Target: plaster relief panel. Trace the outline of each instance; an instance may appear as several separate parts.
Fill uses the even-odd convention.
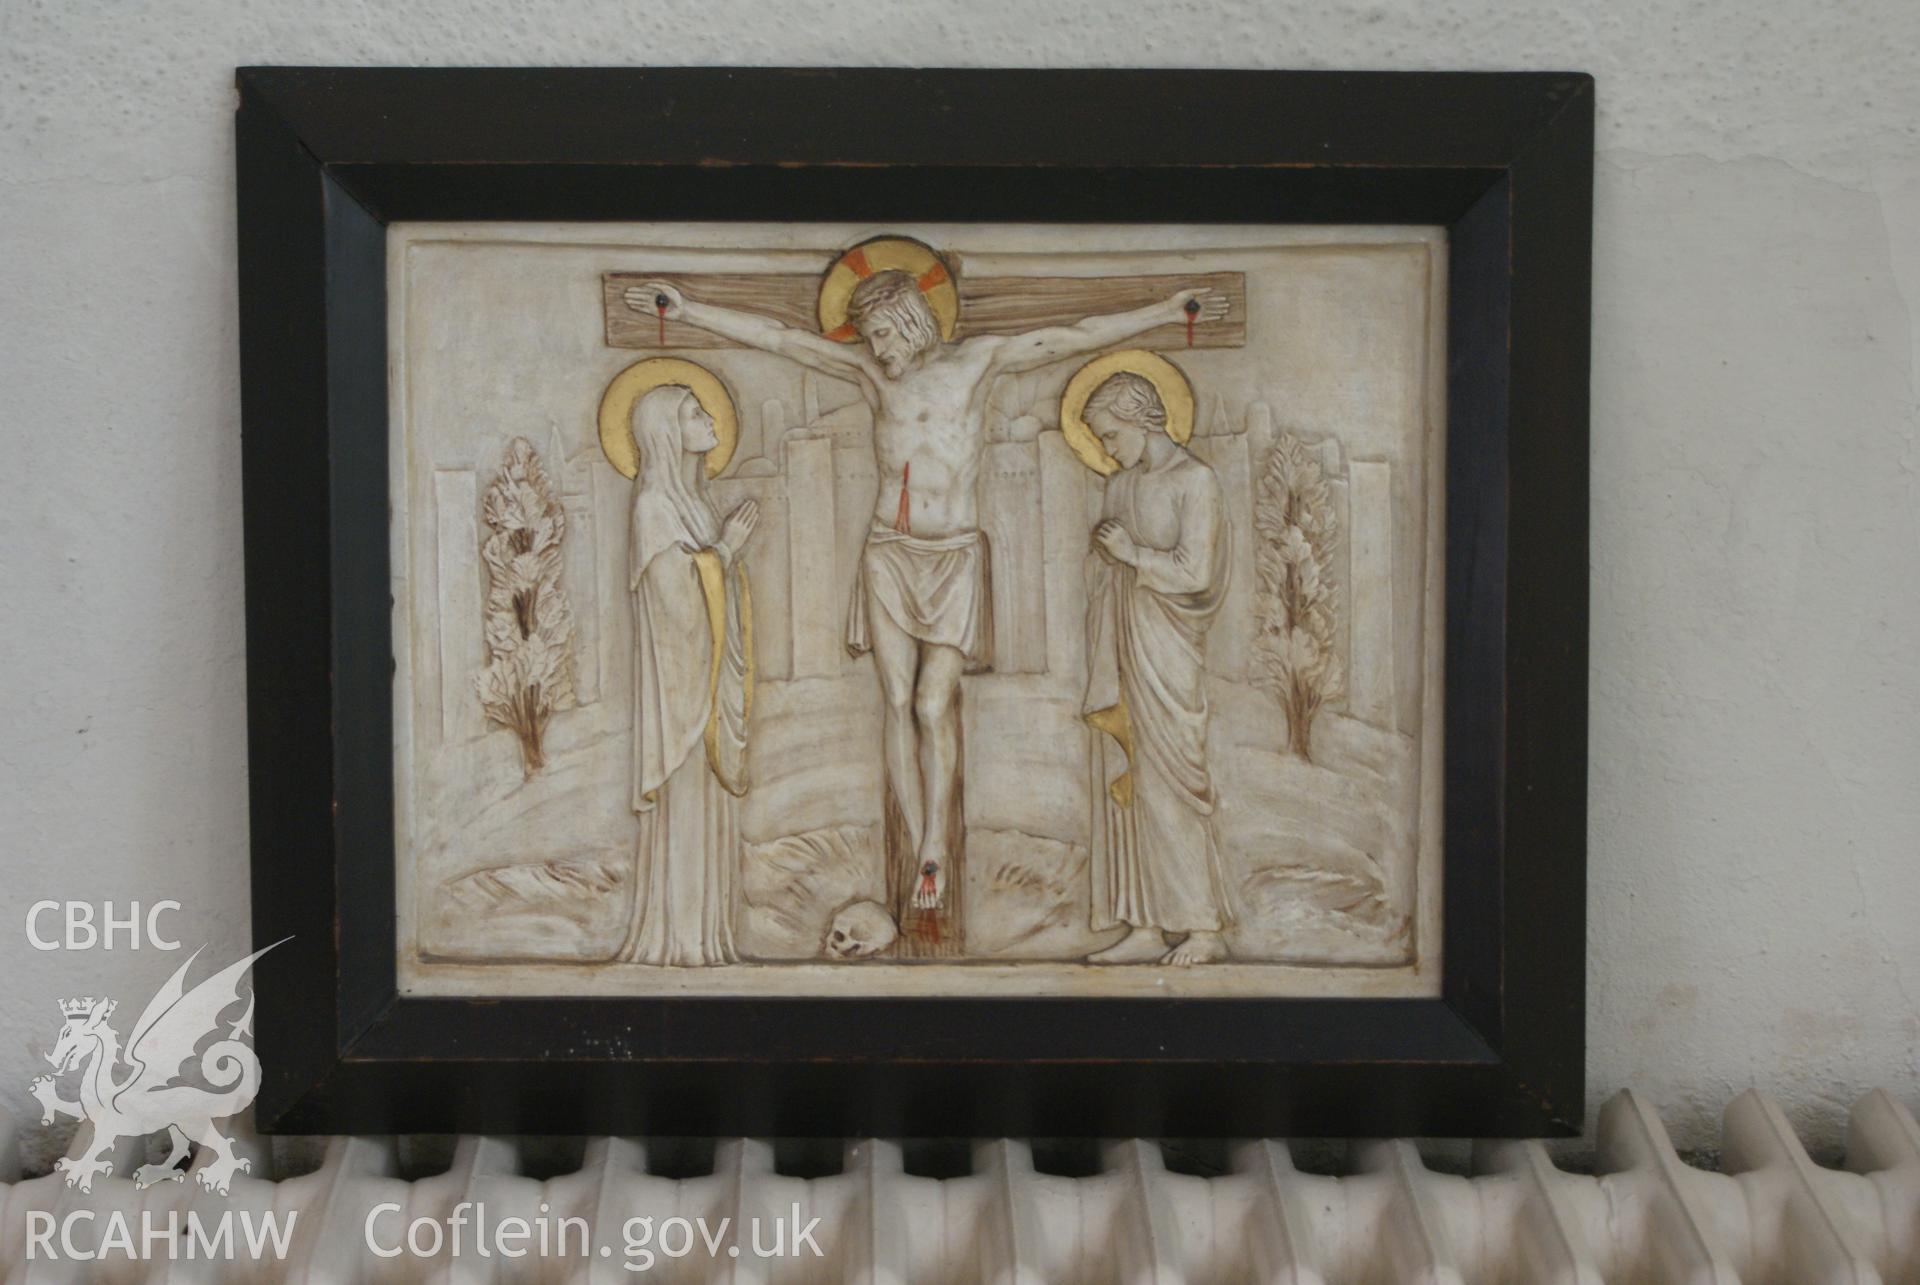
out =
[[[1435,995],[1439,979],[1444,237],[1426,228],[397,224],[389,233],[401,986],[414,994]]]

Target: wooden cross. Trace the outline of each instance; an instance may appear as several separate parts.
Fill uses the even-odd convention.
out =
[[[1169,321],[1127,341],[1127,347],[1169,350],[1245,347],[1246,290],[1244,273],[1227,272],[1085,277],[1043,276],[966,277],[955,254],[942,255],[946,268],[955,275],[959,306],[954,340],[982,334],[1014,334],[1162,303],[1182,289],[1207,288],[1226,296],[1228,311],[1219,321]],[[714,350],[740,347],[735,342],[685,322],[669,321],[653,309],[637,310],[626,305],[626,290],[652,281],[682,289],[690,299],[769,317],[792,327],[818,332],[819,273],[686,273],[611,272],[602,277],[606,344],[619,349]],[[947,817],[927,817],[927,824],[948,827],[947,894],[943,907],[923,911],[911,905],[916,871],[905,821],[889,789],[885,803],[884,852],[888,908],[900,930],[890,955],[915,959],[959,958],[965,954],[965,848],[964,775],[953,791]],[[830,264],[836,256],[823,250],[819,261]]]
[[[1244,273],[1228,272],[1090,277],[986,277],[972,279],[959,272],[957,256],[945,255],[956,271],[960,307],[954,339],[971,335],[1018,333],[1044,326],[1072,324],[1090,316],[1122,312],[1158,302],[1187,287],[1207,287],[1226,295],[1230,306],[1224,319],[1192,325],[1192,348],[1236,348],[1245,346],[1246,294]],[[626,349],[717,349],[738,347],[734,342],[682,322],[662,322],[652,313],[629,309],[623,298],[626,288],[655,280],[674,285],[698,301],[759,313],[796,327],[817,331],[818,275],[786,273],[613,273],[602,276],[606,345]],[[1140,335],[1126,346],[1173,351],[1189,347],[1187,325],[1171,322]],[[833,252],[821,251],[822,262],[833,261]]]

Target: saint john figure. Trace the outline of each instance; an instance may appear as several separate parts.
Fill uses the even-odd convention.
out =
[[[1167,435],[1165,407],[1151,381],[1125,370],[1102,383],[1086,402],[1084,420],[1120,467],[1108,479],[1089,564],[1089,681],[1083,712],[1099,734],[1095,737],[1092,867],[1092,928],[1129,927],[1122,940],[1090,957],[1090,963],[1203,964],[1228,955],[1221,933],[1230,921],[1214,827],[1215,796],[1207,756],[1209,709],[1204,658],[1205,634],[1221,608],[1228,582],[1230,536],[1219,482],[1212,469]]]
[[[665,384],[649,390],[637,401],[632,424],[639,457],[630,521],[630,589],[633,623],[633,760],[631,805],[639,820],[628,927],[616,959],[653,965],[696,966],[736,962],[733,918],[739,851],[735,799],[747,789],[747,717],[752,691],[751,611],[742,553],[758,518],[751,500],[719,519],[706,490],[705,453],[717,445],[713,419],[687,386]]]

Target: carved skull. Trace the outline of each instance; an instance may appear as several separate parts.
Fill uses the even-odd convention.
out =
[[[829,958],[848,961],[869,958],[886,950],[895,940],[897,933],[896,925],[886,910],[875,902],[863,900],[846,905],[835,915],[823,946],[823,954]]]

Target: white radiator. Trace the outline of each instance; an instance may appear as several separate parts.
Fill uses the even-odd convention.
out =
[[[578,1168],[543,1179],[523,1173],[523,1149],[508,1138],[462,1137],[445,1172],[406,1182],[392,1139],[330,1138],[318,1170],[269,1180],[269,1148],[255,1138],[242,1143],[254,1166],[222,1197],[189,1180],[138,1189],[127,1175],[102,1178],[83,1196],[52,1175],[1,1184],[0,1278],[7,1282],[595,1282],[942,1283],[1171,1282],[1485,1285],[1920,1285],[1920,1131],[1907,1108],[1876,1090],[1852,1110],[1845,1171],[1816,1166],[1773,1102],[1749,1092],[1726,1109],[1722,1173],[1687,1166],[1646,1101],[1626,1091],[1602,1109],[1596,1142],[1597,1176],[1560,1171],[1539,1142],[1481,1142],[1472,1149],[1472,1178],[1431,1171],[1409,1140],[1351,1143],[1342,1177],[1299,1172],[1284,1141],[1229,1143],[1217,1177],[1169,1170],[1159,1144],[1136,1140],[1099,1144],[1085,1177],[1047,1174],[1023,1141],[974,1143],[969,1174],[941,1178],[912,1176],[899,1142],[848,1143],[839,1173],[808,1178],[778,1173],[773,1143],[719,1140],[710,1173],[678,1178],[650,1173],[646,1144],[632,1139],[592,1139]],[[294,1216],[285,1249],[216,1260],[169,1247],[165,1233],[192,1213],[210,1230],[223,1214]],[[115,1235],[138,1239],[144,1226],[160,1230],[140,1259],[118,1251]],[[545,1225],[570,1252],[539,1255],[536,1228]],[[786,1253],[771,1255],[776,1226]]]

